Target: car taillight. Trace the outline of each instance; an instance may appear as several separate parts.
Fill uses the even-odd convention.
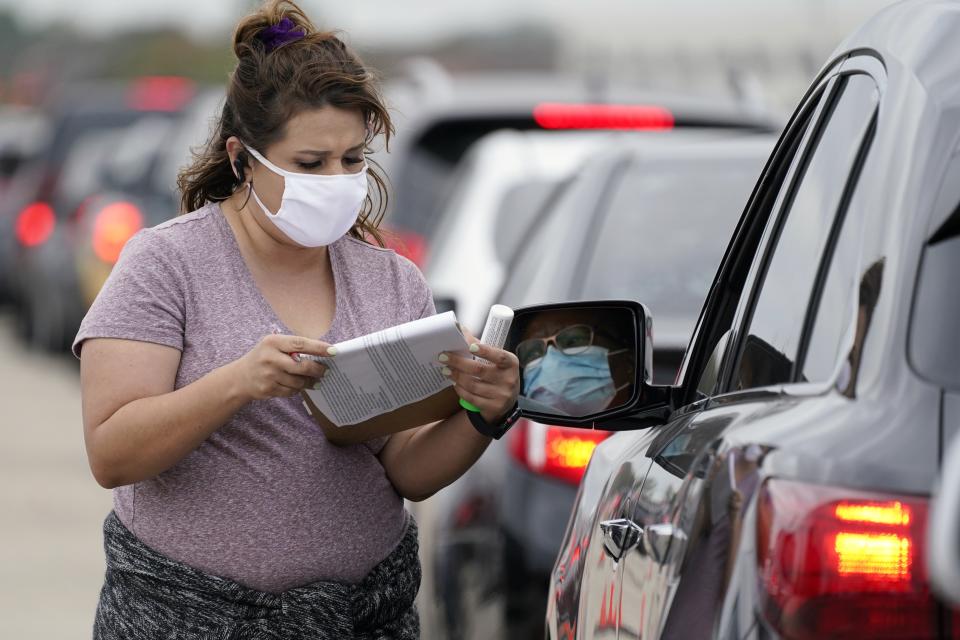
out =
[[[533,118],[540,127],[547,129],[599,129],[622,130],[665,130],[674,128],[675,120],[673,114],[668,110],[660,106],[642,105],[589,104],[543,103],[536,106],[533,111]]]
[[[111,264],[116,262],[124,245],[136,232],[142,228],[143,220],[141,212],[134,204],[127,202],[115,202],[106,206],[97,214],[93,224],[92,241],[93,249],[98,258]]]
[[[929,591],[923,560],[928,501],[917,497],[882,495],[773,479],[762,487],[758,505],[758,560],[762,610],[767,620],[787,639],[800,639],[849,636],[864,640],[876,638],[936,638],[938,634],[938,608]]]
[[[394,250],[398,254],[403,256],[409,259],[420,268],[424,267],[426,259],[427,247],[425,239],[420,235],[415,233],[395,230],[384,230],[383,235],[384,240],[387,247]]]
[[[577,486],[582,478],[594,450],[598,444],[609,436],[609,431],[589,430],[540,424],[523,419],[514,426],[510,433],[509,449],[514,458],[533,472],[558,479]]]
[[[36,247],[47,241],[53,233],[56,225],[56,218],[53,208],[47,202],[33,202],[25,207],[17,217],[15,233],[18,240],[24,247]]]
[[[151,111],[172,112],[179,111],[185,107],[194,94],[194,85],[192,81],[186,78],[174,76],[152,76],[140,78],[131,84],[127,98],[129,106],[133,109],[141,111]]]

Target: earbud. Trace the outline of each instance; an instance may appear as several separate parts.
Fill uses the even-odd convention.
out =
[[[244,164],[238,157],[234,162],[235,173],[238,179],[242,181],[244,176],[243,177],[244,171]]]

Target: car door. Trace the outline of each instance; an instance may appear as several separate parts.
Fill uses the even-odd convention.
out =
[[[681,375],[697,370],[697,380],[687,388],[693,395],[681,418],[666,425],[647,454],[652,463],[628,518],[643,530],[642,542],[624,556],[617,568],[621,599],[620,638],[689,638],[710,636],[729,574],[729,553],[739,536],[730,510],[736,501],[748,498],[756,487],[757,449],[733,450],[718,438],[733,425],[747,421],[771,421],[797,404],[783,390],[800,376],[795,363],[800,363],[810,330],[811,310],[818,302],[826,269],[870,139],[880,94],[877,81],[867,72],[877,68],[869,59],[860,66],[847,60],[821,79],[791,121],[755,192],[738,233],[764,225],[755,246],[733,246],[725,259],[728,282],[715,284],[737,292],[736,297],[727,294],[726,311],[717,306],[718,293],[712,292],[690,350],[709,355],[703,367],[689,368],[699,355],[689,356]],[[849,327],[850,314],[840,310],[841,325]]]

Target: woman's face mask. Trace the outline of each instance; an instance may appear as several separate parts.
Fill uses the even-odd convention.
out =
[[[591,346],[576,354],[565,354],[551,345],[543,357],[528,364],[523,370],[524,388],[523,395],[536,401],[555,408],[571,416],[586,416],[606,409],[618,391],[626,386],[616,387],[610,371],[608,357],[628,350],[623,349],[610,352],[606,347]]]
[[[321,175],[290,172],[277,167],[255,150],[244,147],[269,170],[285,179],[280,209],[275,213],[270,212],[263,204],[251,186],[252,195],[266,216],[280,231],[294,242],[305,247],[317,247],[331,244],[348,232],[355,223],[367,194],[367,165],[356,173],[336,175]]]

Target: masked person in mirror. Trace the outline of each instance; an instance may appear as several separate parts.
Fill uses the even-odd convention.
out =
[[[631,397],[634,363],[632,358],[634,339],[630,315],[625,313],[619,322],[605,316],[600,324],[596,313],[583,310],[565,310],[536,314],[521,331],[521,338],[515,349],[521,367],[523,380],[520,401],[522,409],[580,417],[591,415],[623,404]]]

